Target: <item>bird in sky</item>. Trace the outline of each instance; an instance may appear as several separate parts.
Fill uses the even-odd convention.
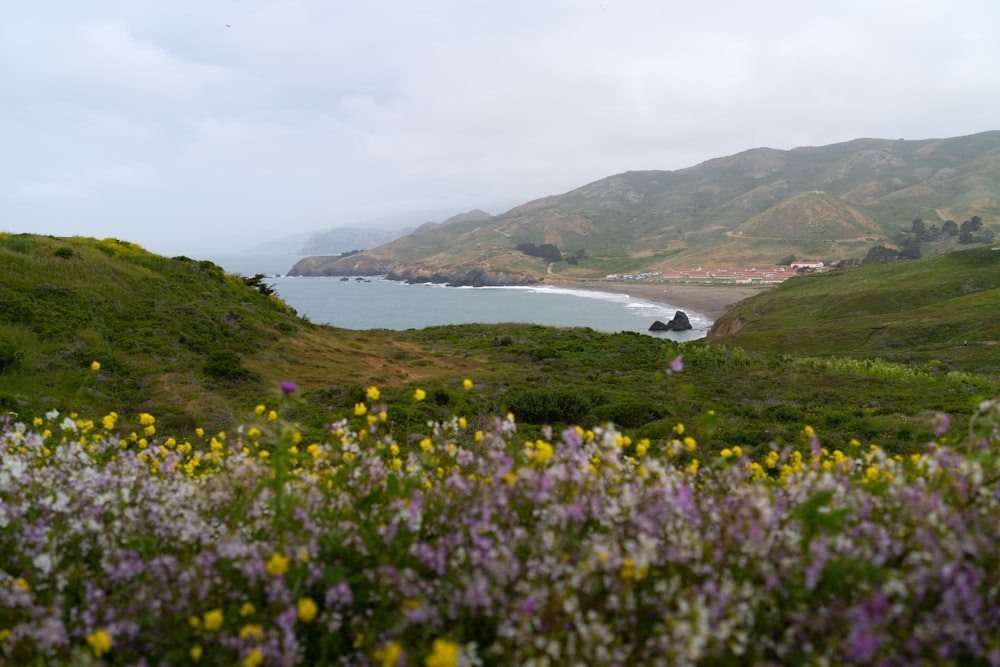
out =
[[[225,24],[225,27],[229,28],[233,27],[229,24]]]

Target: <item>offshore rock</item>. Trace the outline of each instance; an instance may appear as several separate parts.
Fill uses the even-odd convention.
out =
[[[693,328],[686,313],[682,311],[676,311],[674,317],[667,323],[657,320],[650,326],[649,331],[680,331],[689,330]]]

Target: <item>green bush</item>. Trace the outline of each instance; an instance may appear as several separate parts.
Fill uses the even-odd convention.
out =
[[[20,349],[7,342],[0,342],[0,372],[4,372],[8,370],[12,370],[20,367],[24,354]]]
[[[581,422],[585,420],[592,404],[591,397],[582,392],[570,389],[527,388],[509,390],[504,397],[508,410],[514,414],[519,421],[537,424]]]
[[[590,416],[595,423],[603,424],[608,422],[612,422],[622,427],[635,428],[665,418],[667,412],[662,404],[652,400],[644,399],[633,399],[629,398],[613,403],[597,406],[591,411]]]
[[[247,379],[251,373],[241,365],[241,360],[238,354],[230,350],[215,350],[209,353],[203,369],[206,374],[218,380],[239,381]]]

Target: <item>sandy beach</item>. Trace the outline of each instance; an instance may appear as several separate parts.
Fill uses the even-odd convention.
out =
[[[660,282],[638,281],[582,280],[551,282],[553,286],[575,289],[610,292],[624,294],[656,303],[667,304],[681,310],[698,312],[710,318],[714,321],[726,312],[728,307],[748,297],[759,293],[769,288],[730,285],[710,286],[688,285]]]

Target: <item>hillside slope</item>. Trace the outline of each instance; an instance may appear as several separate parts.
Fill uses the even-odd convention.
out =
[[[677,171],[634,171],[608,177],[561,195],[538,199],[488,219],[466,221],[410,235],[350,258],[309,258],[294,269],[295,274],[426,273],[475,268],[498,274],[569,277],[595,276],[615,272],[661,269],[695,264],[775,263],[789,254],[831,261],[864,257],[868,248],[910,227],[915,217],[937,226],[950,219],[960,223],[977,214],[989,226],[1000,226],[1000,131],[948,139],[908,140],[861,139],[834,145],[781,150],[758,148]],[[574,261],[547,267],[543,260],[518,252],[518,244],[553,244]]]
[[[31,417],[54,409],[64,413],[73,410],[90,416],[116,411],[126,423],[134,422],[141,411],[154,412],[161,424],[182,434],[200,426],[211,430],[245,422],[257,402],[273,393],[279,382],[290,378],[308,390],[377,382],[403,382],[439,373],[461,375],[464,362],[442,359],[431,366],[420,362],[427,352],[399,338],[378,332],[355,332],[316,326],[298,317],[289,306],[207,261],[157,256],[128,241],[0,234],[0,411]],[[100,363],[99,371],[90,370],[94,360]]]
[[[790,279],[774,289],[741,302],[716,322],[709,336],[709,343],[775,351],[796,355],[839,355],[860,358],[880,358],[900,362],[995,374],[1000,361],[1000,251],[986,246],[915,260],[865,264],[856,268]]]

